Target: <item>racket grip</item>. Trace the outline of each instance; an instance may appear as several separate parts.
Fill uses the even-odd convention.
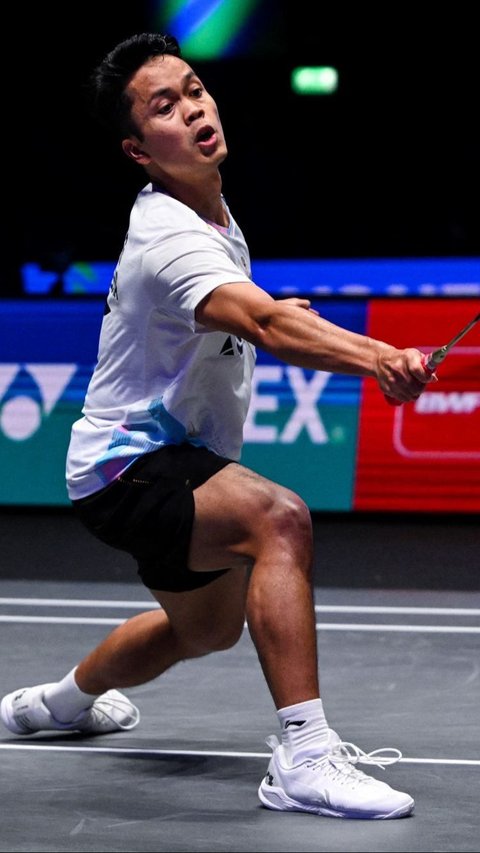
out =
[[[422,358],[422,365],[430,374],[434,373],[436,369],[436,365],[430,361],[430,355],[425,353]],[[384,396],[387,403],[392,406],[399,406],[403,405],[403,402],[385,394]]]

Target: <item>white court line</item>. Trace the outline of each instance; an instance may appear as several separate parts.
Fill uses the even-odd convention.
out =
[[[110,618],[88,617],[61,617],[39,616],[5,615],[0,615],[0,622],[17,623],[60,624],[95,625],[119,625],[124,623],[126,619]]]
[[[480,616],[480,609],[472,608],[455,608],[412,606],[386,606],[368,605],[364,606],[350,605],[315,605],[315,612],[344,613],[385,614],[426,615]]]
[[[71,599],[29,598],[24,597],[20,598],[0,598],[0,606],[18,605],[23,606],[68,607],[79,607],[133,609],[154,609],[159,604],[153,599],[149,601],[102,600],[91,599]]]
[[[217,750],[177,750],[145,749],[114,747],[93,747],[72,745],[72,746],[31,743],[27,744],[7,743],[0,743],[0,750],[14,750],[60,752],[80,752],[93,754],[122,755],[137,757],[195,757],[254,758],[270,759],[271,753],[225,751]],[[464,766],[480,766],[480,759],[415,758],[402,757],[398,763],[434,764]]]
[[[383,623],[317,623],[315,628],[319,631],[356,631],[399,632],[440,633],[480,634],[480,627],[460,626],[403,625]],[[125,619],[89,617],[62,617],[7,615],[0,615],[0,623],[60,624],[93,625],[119,625],[124,623]],[[248,628],[245,623],[244,629]]]
[[[316,605],[314,610],[318,613],[344,613],[426,615],[475,616],[480,616],[480,608],[461,608],[410,606],[350,605]],[[12,606],[79,607],[133,609],[154,609],[158,606],[154,599],[146,601],[79,599],[33,598],[24,598],[0,597],[0,606]]]
[[[361,631],[416,632],[429,633],[443,633],[480,634],[480,627],[464,626],[409,625],[374,623],[316,623],[316,630]]]

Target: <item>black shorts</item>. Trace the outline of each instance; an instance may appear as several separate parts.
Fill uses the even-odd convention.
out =
[[[178,592],[201,588],[229,570],[194,572],[188,569],[188,556],[195,509],[193,491],[232,461],[209,450],[185,443],[180,445],[169,445],[144,455],[133,463],[120,477],[103,489],[85,498],[72,501],[74,509],[85,526],[101,541],[131,554],[137,560],[139,577],[148,588]]]

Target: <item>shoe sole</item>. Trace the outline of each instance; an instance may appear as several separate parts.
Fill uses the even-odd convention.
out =
[[[264,791],[263,782],[258,789],[258,795],[260,800],[265,807],[272,810],[289,811],[298,811],[330,817],[334,817],[348,819],[371,819],[375,820],[388,819],[394,819],[406,817],[412,813],[414,809],[414,800],[411,799],[401,806],[388,813],[368,813],[364,811],[350,811],[346,812],[333,810],[321,805],[308,805],[294,800],[288,797],[282,789],[274,786],[268,786],[268,792]]]

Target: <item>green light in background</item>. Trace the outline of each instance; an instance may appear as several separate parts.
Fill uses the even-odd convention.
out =
[[[322,66],[312,67],[298,67],[293,70],[291,76],[291,83],[292,89],[296,94],[307,95],[325,95],[334,93],[338,87],[338,73],[335,68],[327,66]]]

